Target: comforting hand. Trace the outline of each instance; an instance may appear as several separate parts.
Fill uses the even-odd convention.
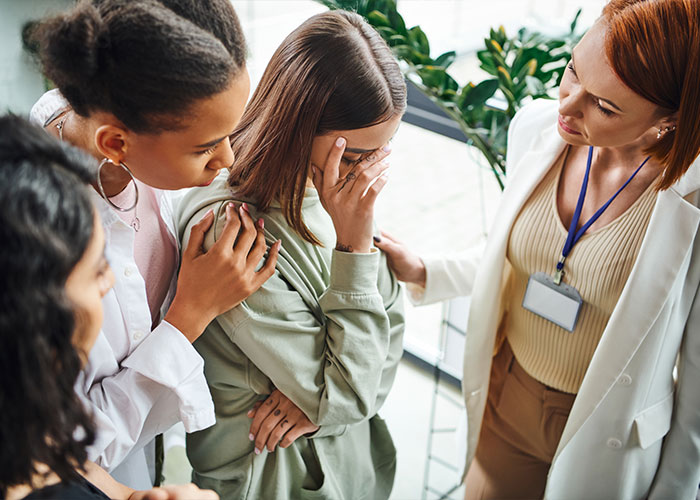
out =
[[[356,165],[344,177],[340,177],[339,168],[346,144],[345,138],[338,138],[331,149],[323,169],[312,165],[312,178],[324,208],[330,215],[336,231],[337,243],[336,249],[349,252],[367,253],[371,250],[372,238],[374,206],[377,196],[387,182],[387,176],[383,175],[390,165],[381,161],[389,154],[388,146],[375,151]]]
[[[426,279],[426,269],[424,263],[419,257],[408,250],[405,245],[399,242],[388,234],[382,231],[382,237],[374,237],[375,246],[381,250],[386,254],[388,265],[396,275],[397,279],[401,281],[412,283],[425,287]]]
[[[250,439],[255,441],[255,451],[258,455],[266,445],[269,452],[273,452],[278,443],[283,448],[290,446],[295,440],[304,435],[318,430],[318,426],[314,425],[296,405],[278,390],[274,390],[264,402],[258,402],[248,413],[248,417],[253,418],[250,430]]]
[[[243,204],[238,210],[240,218],[233,203],[228,203],[226,207],[226,224],[217,242],[206,253],[202,247],[206,231],[212,226],[214,215],[211,210],[193,227],[188,245],[183,254],[176,295],[165,319],[179,330],[192,342],[197,339],[204,329],[216,316],[233,308],[257,290],[268,279],[273,275],[281,242],[277,241],[271,248],[265,264],[259,271],[254,271],[268,248],[264,239],[262,218],[255,225]]]
[[[218,500],[219,496],[212,490],[204,490],[200,489],[195,485],[190,483],[185,485],[173,485],[158,487],[145,491],[134,491],[128,498],[128,500]]]

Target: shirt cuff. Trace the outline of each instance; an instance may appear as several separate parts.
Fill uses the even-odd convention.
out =
[[[162,321],[140,345],[122,362],[122,366],[132,369],[143,376],[172,390],[177,397],[180,415],[187,432],[193,432],[210,426],[215,423],[214,407],[207,383],[203,372],[204,362],[193,346],[179,330],[166,321]]]
[[[370,253],[358,253],[342,252],[337,250],[333,250],[330,276],[330,288],[336,291],[354,293],[370,293],[377,292],[377,283],[380,258],[380,252],[373,248]]]

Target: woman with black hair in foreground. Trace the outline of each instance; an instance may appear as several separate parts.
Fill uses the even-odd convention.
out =
[[[63,146],[39,129],[16,117],[0,117],[0,242],[0,359],[0,444],[0,496],[9,499],[60,498],[83,499],[103,498],[156,499],[217,498],[213,492],[199,490],[193,485],[158,488],[147,491],[135,491],[118,483],[96,464],[87,461],[86,447],[94,440],[95,426],[73,389],[77,377],[100,331],[103,317],[102,298],[113,285],[114,277],[104,254],[105,240],[102,226],[91,201],[87,185],[95,176],[95,163],[74,149]]]

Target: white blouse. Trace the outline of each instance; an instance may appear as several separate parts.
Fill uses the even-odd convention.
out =
[[[187,433],[207,428],[215,423],[214,407],[203,372],[203,360],[183,334],[164,320],[151,330],[152,320],[146,293],[146,285],[134,258],[134,229],[124,222],[95,191],[93,200],[103,224],[106,242],[106,256],[115,275],[115,285],[103,299],[104,321],[102,330],[90,354],[88,364],[81,373],[76,384],[77,393],[93,412],[97,430],[96,442],[88,449],[89,458],[107,470],[118,480],[137,490],[151,488],[154,478],[154,437],[182,420]],[[68,104],[57,90],[45,93],[30,111],[30,121],[43,126],[47,118]],[[173,216],[173,193],[160,191],[160,216],[177,242]],[[163,304],[160,317],[164,317],[175,291],[177,263],[172,272],[170,291]]]

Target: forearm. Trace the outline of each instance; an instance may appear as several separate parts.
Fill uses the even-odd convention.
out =
[[[212,424],[214,420],[213,407],[203,373],[203,361],[182,335],[169,325],[162,323],[128,356],[121,361],[119,369],[107,376],[100,376],[105,372],[109,373],[117,362],[113,357],[107,341],[102,337],[91,354],[90,371],[82,372],[76,387],[77,392],[90,408],[98,429],[96,441],[89,449],[89,458],[108,470],[113,470],[135,449],[145,444],[179,420],[183,420],[189,430],[197,430]]]

